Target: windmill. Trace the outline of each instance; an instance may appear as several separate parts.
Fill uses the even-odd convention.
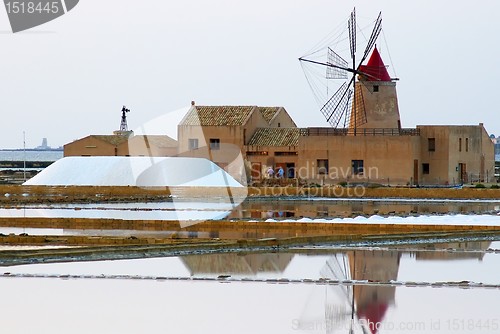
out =
[[[335,93],[324,102],[320,110],[330,125],[335,128],[348,128],[352,129],[355,136],[357,128],[367,122],[365,107],[362,93],[356,89],[356,77],[357,75],[367,78],[374,78],[373,74],[363,72],[363,63],[367,58],[372,50],[381,31],[382,18],[380,12],[374,24],[374,26],[363,53],[359,62],[356,61],[357,43],[357,29],[355,7],[349,17],[347,27],[351,64],[343,58],[336,52],[332,48],[328,47],[327,52],[327,61],[325,62],[314,60],[308,57],[302,57],[298,59],[303,63],[309,63],[326,66],[326,79],[341,79],[346,80]],[[351,76],[349,80],[349,73]]]

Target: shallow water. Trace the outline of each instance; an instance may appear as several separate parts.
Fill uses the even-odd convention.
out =
[[[2,290],[2,332],[11,333],[202,333],[352,333],[370,333],[370,328],[378,328],[374,333],[499,333],[500,325],[497,306],[500,289],[498,270],[500,262],[499,242],[475,241],[468,242],[390,247],[340,249],[324,247],[304,247],[278,253],[225,253],[142,259],[21,265],[0,268],[0,286]]]
[[[310,222],[315,221],[325,221],[333,223],[394,224],[432,224],[475,225],[500,225],[500,201],[454,200],[449,201],[433,200],[350,200],[333,199],[290,200],[249,199],[234,209],[232,203],[175,200],[171,202],[139,203],[70,204],[36,205],[0,208],[0,217],[64,218],[146,220],[166,220],[179,221],[183,227],[189,225],[193,221],[227,219],[260,221],[265,220]],[[102,230],[84,229],[23,228],[15,227],[0,227],[0,234],[6,234],[53,235],[122,236],[145,236],[163,238],[171,236],[173,231]],[[230,232],[215,230],[193,231],[184,233],[180,232],[175,233],[182,238],[223,238],[227,239],[289,237],[285,232],[275,232],[271,233],[251,230]],[[447,214],[435,214],[442,211]]]
[[[386,282],[456,282],[467,281],[488,284],[500,284],[498,269],[500,265],[500,254],[491,250],[491,241],[469,242],[440,244],[436,249],[430,250],[423,245],[407,246],[406,250],[387,248],[355,248],[347,250],[333,249],[305,249],[297,248],[287,252],[265,253],[229,253],[192,255],[144,259],[62,263],[21,265],[0,268],[0,274],[7,272],[14,274],[43,274],[92,275],[139,275],[146,276],[216,278],[223,274],[236,279],[246,278],[255,279],[282,278],[291,279],[316,279],[324,278],[335,280],[362,280]]]
[[[279,219],[308,217],[309,218],[324,218],[347,217],[359,215],[411,215],[446,214],[479,214],[484,213],[495,214],[500,212],[500,201],[494,200],[416,200],[376,199],[370,200],[362,199],[327,199],[316,198],[311,200],[283,199],[278,200],[262,199],[248,199],[238,206],[234,207],[231,203],[217,202],[191,202],[174,199],[170,202],[144,203],[71,204],[34,205],[0,208],[0,217],[46,217],[81,218],[152,219],[176,220],[203,219],[262,219],[275,218]]]
[[[498,290],[418,287],[396,287],[380,288],[376,291],[365,286],[355,286],[353,298],[351,287],[337,285],[279,284],[244,282],[219,283],[215,282],[125,280],[90,280],[27,278],[19,279],[0,278],[4,308],[0,314],[2,331],[9,333],[260,333],[349,333],[352,327],[354,333],[367,333],[366,328],[377,327],[379,333],[498,333]],[[351,308],[353,304],[355,309],[351,328]]]
[[[0,317],[3,333],[249,333],[351,333],[419,333],[500,333],[500,322],[497,304],[500,290],[500,241],[471,241],[443,244],[417,245],[403,245],[396,247],[335,248],[331,246],[301,247],[278,253],[226,253],[126,260],[37,264],[0,267],[0,284],[3,305]],[[249,201],[234,211],[225,203],[157,203],[92,205],[34,206],[23,209],[1,209],[0,216],[15,214],[66,215],[82,215],[86,218],[105,217],[110,213],[129,217],[155,217],[183,212],[187,216],[225,215],[230,218],[261,220],[271,218],[328,218],[360,212],[391,211],[428,212],[486,212],[498,210],[496,201],[441,202],[351,201],[291,201]],[[143,233],[147,235],[169,235],[169,231],[80,230],[13,228],[0,228],[0,233],[56,234],[121,235]],[[468,222],[472,219],[482,219],[480,215],[439,217],[427,215],[409,218],[418,222],[431,217]],[[214,237],[209,233],[197,233],[185,236]],[[497,215],[488,215],[485,220],[500,220]]]

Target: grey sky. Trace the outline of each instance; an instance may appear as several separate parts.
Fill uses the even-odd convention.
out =
[[[383,49],[381,53],[391,75],[399,77],[398,96],[403,127],[413,127],[418,124],[476,124],[483,121],[489,133],[500,134],[496,105],[497,80],[500,70],[497,65],[500,4],[496,1],[346,1],[320,0],[296,1],[284,0],[266,1],[192,0],[180,1],[82,0],[72,11],[53,21],[23,33],[11,34],[5,9],[0,9],[0,41],[3,49],[0,65],[0,105],[2,112],[2,132],[0,136],[0,148],[22,148],[22,137],[25,130],[27,147],[39,146],[43,137],[47,137],[51,146],[58,146],[90,134],[110,134],[119,127],[121,106],[130,107],[129,128],[136,128],[170,112],[189,105],[191,99],[202,105],[243,105],[284,106],[299,126],[327,126],[306,81],[297,58],[305,54],[333,29],[347,20],[352,7],[356,6],[359,24],[369,24],[382,10],[383,30],[393,64]]]

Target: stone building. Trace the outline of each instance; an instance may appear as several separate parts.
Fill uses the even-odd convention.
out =
[[[259,136],[261,129],[273,129],[277,131],[284,128],[296,128],[295,123],[283,107],[234,106],[197,106],[193,101],[191,107],[178,126],[179,155],[208,158],[226,170],[237,179],[240,179],[243,172],[241,164],[237,162],[247,158],[245,147],[255,136]],[[253,176],[257,179],[261,178],[260,172],[255,172]],[[254,161],[246,159],[251,165]],[[256,165],[260,160],[255,158]],[[246,168],[248,173],[250,168]]]
[[[281,167],[284,171],[284,178],[296,178],[296,167],[298,163],[298,149],[300,129],[295,127],[291,128],[262,128],[258,129],[249,141],[244,147],[244,151],[247,159],[251,167],[251,175],[252,179],[259,179],[266,175],[266,171],[270,167],[277,170]]]
[[[193,103],[178,126],[178,142],[167,136],[131,136],[120,133],[110,136],[88,136],[64,146],[64,155],[109,155],[190,156],[210,159],[243,183],[245,173],[248,180],[259,181],[267,177],[266,171],[284,169],[284,178],[297,179],[319,184],[356,183],[375,183],[395,185],[440,185],[447,186],[473,182],[492,182],[495,174],[494,144],[482,124],[458,126],[432,125],[419,125],[415,128],[402,128],[396,89],[396,80],[390,77],[376,47],[366,65],[362,65],[355,84],[355,94],[362,105],[352,105],[350,119],[345,128],[320,127],[298,128],[284,107],[234,106],[199,106]]]
[[[400,185],[451,185],[469,182],[490,182],[494,175],[494,149],[483,124],[467,126],[442,126],[420,125],[412,129],[403,129],[401,124],[396,91],[396,80],[390,77],[376,47],[367,64],[360,68],[366,75],[359,75],[356,83],[356,94],[362,95],[357,99],[363,101],[362,108],[353,108],[350,125],[346,129],[323,128],[312,128],[302,129],[299,141],[299,150],[298,176],[320,183],[345,182],[370,182]],[[364,120],[357,127],[353,123],[353,119]]]
[[[64,145],[64,156],[155,156],[175,156],[177,153],[177,141],[165,135],[140,135],[136,136],[132,135],[112,134],[114,135],[90,135],[72,142]]]

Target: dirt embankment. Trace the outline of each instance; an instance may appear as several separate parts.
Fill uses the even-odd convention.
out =
[[[500,189],[485,189],[465,188],[459,189],[437,188],[364,188],[359,186],[350,188],[336,186],[332,187],[280,187],[218,188],[196,187],[175,188],[161,187],[150,188],[132,187],[77,186],[33,186],[11,185],[0,185],[0,204],[7,205],[38,203],[74,203],[85,202],[94,203],[112,201],[125,201],[129,202],[150,201],[166,201],[172,196],[199,199],[210,199],[225,198],[229,196],[243,197],[247,196],[254,197],[260,196],[265,197],[301,197],[305,198],[316,197],[357,198],[411,198],[452,199],[500,199]]]

